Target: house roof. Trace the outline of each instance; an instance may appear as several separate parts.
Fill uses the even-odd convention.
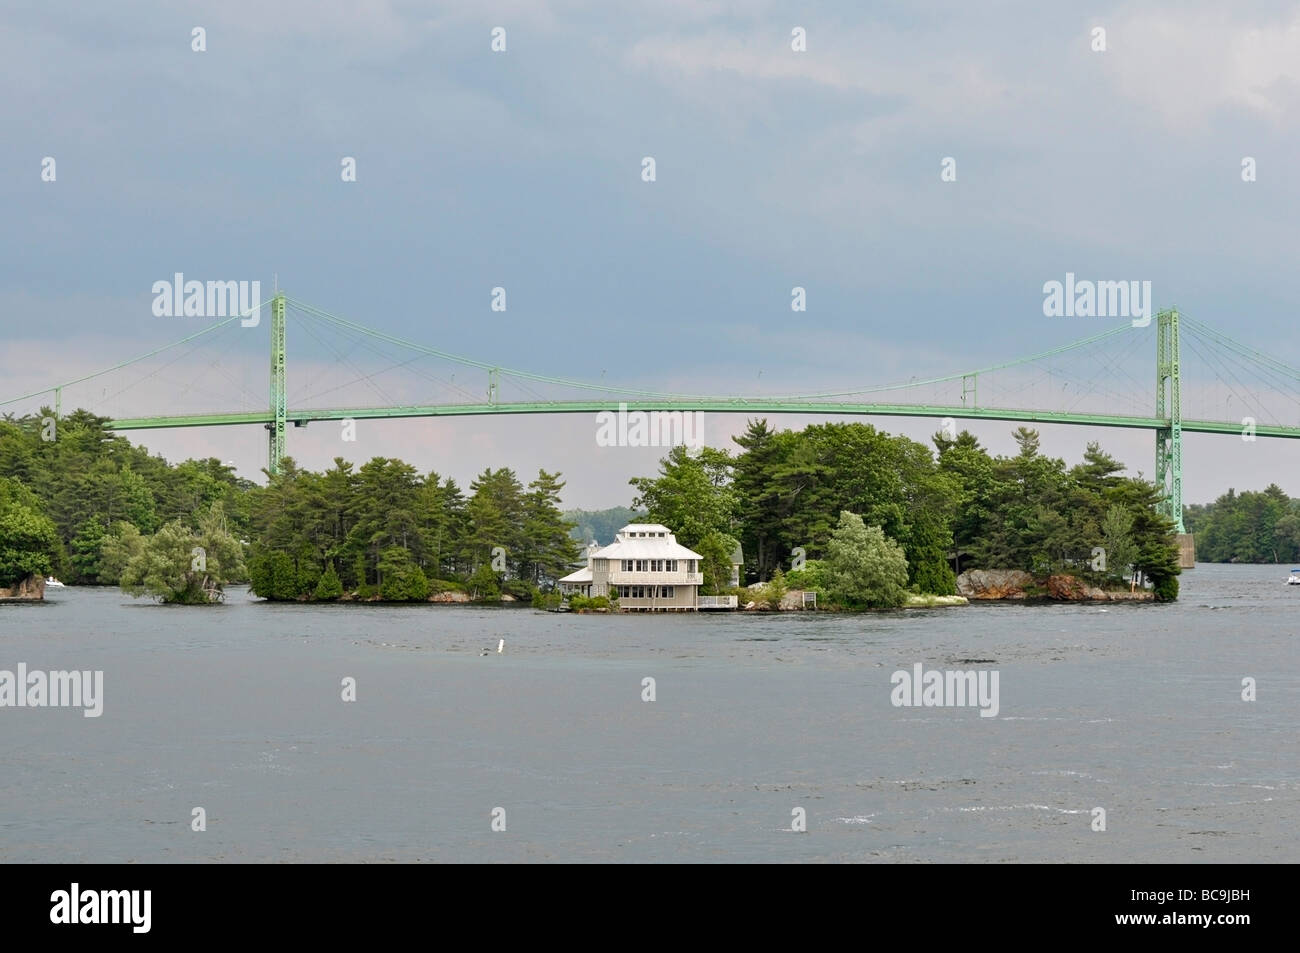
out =
[[[585,567],[561,578],[558,582],[565,583],[589,583],[593,581],[592,571],[589,567]]]
[[[619,531],[613,543],[590,555],[595,558],[628,559],[702,559],[699,554],[676,542],[674,535],[668,528],[660,524],[628,524]]]

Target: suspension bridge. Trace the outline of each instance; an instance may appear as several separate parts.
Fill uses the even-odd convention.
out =
[[[101,370],[4,401],[1,406],[52,396],[54,417],[59,418],[65,398],[110,419],[107,428],[120,431],[261,424],[268,432],[268,472],[278,473],[289,429],[316,421],[515,414],[595,413],[623,408],[634,411],[925,417],[1151,430],[1155,439],[1155,483],[1164,489],[1164,511],[1182,532],[1182,435],[1189,432],[1229,435],[1238,438],[1300,438],[1300,371],[1231,338],[1173,308],[1160,311],[1148,328],[1127,323],[1035,354],[970,371],[873,386],[848,386],[816,393],[738,395],[670,393],[534,373],[450,353],[356,323],[279,292],[249,312],[235,314],[183,338]],[[197,371],[193,355],[232,330],[246,335],[249,323],[270,328],[269,401],[247,385],[247,367],[235,369],[221,356],[208,363],[208,385]],[[333,362],[295,359],[295,367],[306,363],[303,385],[289,397],[287,316],[294,316],[296,356],[300,346],[333,356]],[[180,410],[186,401],[227,409]],[[161,398],[174,413],[139,413],[157,409]],[[405,382],[401,394],[391,382],[395,375]],[[1149,356],[1154,335],[1154,374]]]

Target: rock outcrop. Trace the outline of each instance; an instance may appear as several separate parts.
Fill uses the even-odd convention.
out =
[[[1154,601],[1154,593],[1144,589],[1138,589],[1131,592],[1126,590],[1105,590],[1088,584],[1074,576],[1063,574],[1058,574],[1047,577],[1046,585],[1048,598],[1067,601]]]
[[[1034,585],[1034,578],[1030,573],[1020,570],[970,570],[961,574],[957,579],[957,586],[959,594],[969,599],[982,600],[1026,599],[1026,589]]]
[[[465,592],[457,590],[447,590],[449,591],[440,592],[430,596],[428,601],[436,603],[467,603],[471,601],[469,594]]]
[[[0,587],[0,601],[42,601],[44,597],[45,585],[45,577],[38,574],[32,574],[19,581],[16,585],[9,587]]]
[[[971,570],[961,574],[957,580],[958,593],[972,600],[1023,600],[1029,598],[1042,598],[1059,601],[1134,601],[1143,602],[1154,601],[1154,593],[1149,590],[1107,590],[1094,586],[1075,576],[1067,574],[1053,574],[1045,578],[1036,578],[1023,570]]]

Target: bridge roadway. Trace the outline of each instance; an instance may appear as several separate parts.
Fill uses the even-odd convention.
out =
[[[507,402],[288,410],[285,417],[297,427],[324,420],[465,416],[508,414],[597,413],[604,411],[692,411],[745,414],[798,414],[834,416],[943,417],[1053,424],[1062,424],[1156,430],[1169,427],[1169,421],[1155,416],[1107,415],[979,407],[791,400],[759,398],[720,397],[656,399]],[[106,424],[107,429],[123,431],[188,427],[269,424],[276,419],[273,410],[120,418]],[[1242,435],[1243,425],[1235,422],[1182,419],[1181,431]],[[1256,424],[1255,435],[1262,437],[1300,438],[1300,427]]]

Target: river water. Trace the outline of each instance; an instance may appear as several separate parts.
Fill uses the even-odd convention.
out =
[[[79,708],[0,708],[0,862],[462,861],[1296,862],[1300,821],[1300,587],[1285,587],[1286,567],[1202,565],[1182,576],[1183,596],[1174,605],[988,605],[875,614],[563,615],[518,608],[269,605],[235,588],[221,608],[161,607],[105,589],[51,589],[47,605],[0,605],[0,670],[103,670],[103,714],[87,719]],[[890,675],[918,664],[927,669],[998,671],[999,713],[988,718],[972,707],[895,707]],[[1244,678],[1256,679],[1257,701],[1242,700]],[[192,831],[193,809],[202,807],[207,830]],[[355,679],[355,701],[343,701],[343,679]],[[645,678],[654,678],[654,701],[643,700]]]

